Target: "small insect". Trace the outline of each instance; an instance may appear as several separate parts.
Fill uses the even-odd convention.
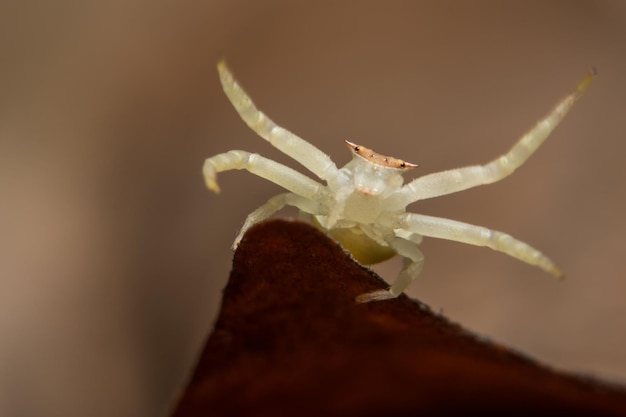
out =
[[[258,109],[233,77],[223,60],[218,65],[219,76],[225,93],[241,117],[250,128],[275,147],[301,164],[326,184],[321,183],[291,168],[259,155],[240,150],[233,150],[208,158],[203,165],[203,174],[207,187],[214,192],[220,192],[216,179],[217,173],[235,169],[243,169],[283,187],[287,192],[272,197],[268,202],[249,214],[233,245],[234,250],[248,229],[286,206],[292,206],[309,215],[314,223],[342,245],[358,261],[364,264],[374,264],[398,255],[404,257],[404,264],[397,278],[390,287],[358,295],[355,300],[362,303],[395,298],[400,295],[421,272],[425,260],[419,246],[424,236],[488,247],[540,268],[558,278],[563,274],[550,259],[537,250],[505,233],[453,220],[406,212],[406,207],[411,203],[468,189],[476,186],[493,183],[507,177],[533,154],[591,84],[596,71],[590,71],[580,82],[575,90],[561,101],[549,114],[531,129],[505,154],[486,164],[454,169],[419,177],[405,184],[401,174],[418,166],[380,153],[345,140],[346,144],[353,154],[352,160],[339,169],[329,157],[315,146],[276,124]]]

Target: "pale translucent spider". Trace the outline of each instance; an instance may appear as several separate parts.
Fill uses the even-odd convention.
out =
[[[424,257],[418,246],[424,236],[451,240],[479,246],[486,246],[538,267],[558,277],[562,274],[551,260],[537,250],[505,233],[448,219],[406,212],[406,206],[417,201],[461,191],[480,185],[496,182],[506,177],[525,162],[545,140],[591,83],[594,73],[590,72],[578,85],[575,91],[559,102],[551,112],[528,132],[505,154],[485,165],[460,168],[423,176],[403,185],[402,173],[417,166],[402,160],[378,154],[368,148],[345,141],[353,153],[353,159],[339,170],[328,156],[311,144],[276,124],[257,108],[233,77],[223,60],[217,66],[224,91],[239,114],[249,127],[278,149],[297,161],[327,184],[322,184],[288,167],[259,155],[239,150],[232,150],[207,159],[202,169],[208,189],[219,192],[216,176],[219,172],[236,169],[245,169],[282,187],[288,191],[272,198],[248,216],[233,245],[235,249],[247,230],[253,225],[267,218],[288,204],[311,216],[314,222],[352,254],[355,259],[364,264],[378,263],[397,254],[404,257],[404,266],[395,282],[388,288],[359,295],[355,301],[364,302],[394,298],[401,294],[419,274],[423,267]]]

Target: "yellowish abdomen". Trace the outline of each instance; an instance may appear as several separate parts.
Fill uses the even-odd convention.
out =
[[[339,228],[328,231],[328,235],[340,242],[344,249],[348,250],[356,260],[362,264],[367,265],[379,263],[391,258],[397,253],[388,246],[382,246],[362,232],[357,226],[352,228]]]

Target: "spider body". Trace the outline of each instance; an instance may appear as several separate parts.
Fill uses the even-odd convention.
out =
[[[383,237],[395,235],[392,219],[406,209],[397,196],[403,185],[403,172],[418,166],[395,158],[377,154],[371,150],[347,141],[346,143],[353,153],[353,160],[337,171],[337,175],[328,181],[326,194],[319,214],[313,216],[314,221],[333,238],[341,243],[343,247],[349,251],[356,260],[364,264],[375,264],[390,258],[396,254]]]
[[[416,201],[452,193],[503,179],[524,163],[548,136],[590,84],[594,74],[590,72],[578,85],[576,90],[560,101],[552,111],[529,131],[505,154],[486,164],[449,170],[420,177],[405,184],[401,174],[418,166],[394,157],[382,155],[360,145],[345,141],[353,154],[353,159],[341,168],[337,168],[330,158],[316,147],[276,124],[258,109],[235,80],[223,61],[217,64],[224,92],[247,125],[277,148],[297,161],[327,184],[322,184],[286,166],[258,155],[238,150],[231,151],[208,158],[203,167],[205,182],[209,189],[219,192],[216,179],[217,173],[234,169],[244,169],[279,185],[289,191],[273,197],[249,215],[233,245],[235,249],[247,230],[253,225],[267,218],[287,205],[293,206],[312,217],[314,223],[337,241],[361,263],[374,265],[397,254],[404,258],[404,266],[391,287],[356,296],[357,302],[367,302],[394,298],[401,294],[421,272],[424,260],[419,246],[424,236],[446,239],[481,246],[486,246],[538,267],[558,277],[562,274],[552,261],[537,250],[505,233],[457,221],[407,212],[405,207]]]

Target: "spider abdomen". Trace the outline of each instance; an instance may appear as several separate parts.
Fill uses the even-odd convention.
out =
[[[396,252],[388,246],[383,246],[365,234],[358,226],[348,228],[338,228],[329,230],[328,235],[339,242],[344,249],[348,250],[355,259],[360,263],[366,265],[370,265],[379,263],[389,259],[396,255]]]

